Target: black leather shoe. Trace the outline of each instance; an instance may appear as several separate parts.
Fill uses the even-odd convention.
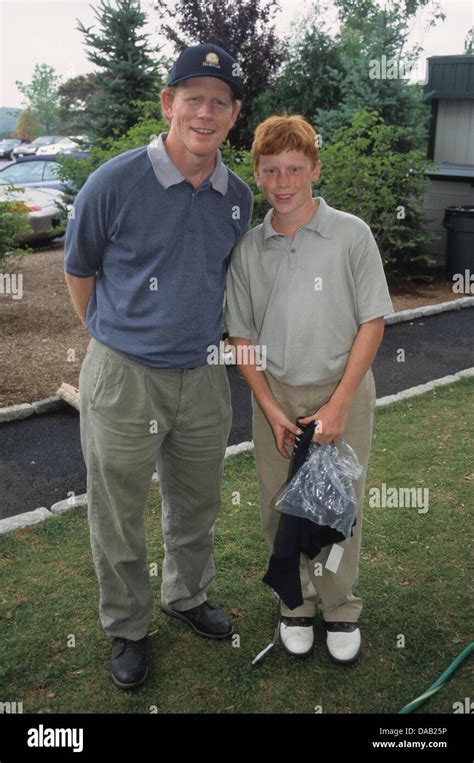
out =
[[[135,688],[144,683],[148,673],[148,668],[146,663],[145,648],[146,637],[136,641],[118,637],[113,639],[112,649],[111,670],[112,680],[116,686],[124,690]]]
[[[205,637],[210,638],[222,639],[230,637],[233,632],[233,627],[231,622],[224,612],[220,609],[211,605],[206,601],[200,605],[185,611],[178,611],[161,604],[161,611],[168,615],[184,621],[191,626],[196,633]]]

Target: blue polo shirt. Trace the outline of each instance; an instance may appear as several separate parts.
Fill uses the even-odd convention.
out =
[[[67,273],[80,277],[96,276],[95,286],[87,307],[86,323],[88,332],[97,340],[147,366],[162,368],[189,368],[207,364],[208,346],[219,344],[222,332],[223,299],[226,273],[231,251],[249,227],[252,210],[252,194],[247,184],[225,166],[218,150],[214,171],[197,189],[178,171],[166,152],[166,132],[148,146],[123,153],[107,162],[92,173],[76,198],[66,234],[64,268]]]

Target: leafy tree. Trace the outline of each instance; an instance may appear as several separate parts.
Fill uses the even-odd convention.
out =
[[[376,110],[386,123],[405,126],[405,132],[400,135],[399,151],[425,147],[429,118],[429,109],[424,100],[421,86],[410,83],[406,76],[421,53],[421,45],[407,51],[406,46],[413,18],[420,9],[431,5],[432,11],[428,26],[445,17],[430,0],[388,0],[383,7],[375,0],[334,0],[338,9],[341,26],[337,39],[344,69],[344,77],[341,83],[341,103],[337,109],[320,106],[314,116],[316,122],[328,136],[341,124],[347,124],[357,111],[365,109]]]
[[[342,82],[344,78],[344,66],[340,49],[319,18],[314,18],[314,24],[304,24],[288,48],[288,53],[281,72],[274,87],[259,95],[253,103],[249,121],[253,131],[257,124],[268,116],[281,113],[300,114],[310,121],[314,120],[316,111],[323,106],[327,109],[338,109],[342,98]]]
[[[97,92],[88,100],[88,113],[90,117],[86,126],[89,134],[101,138],[107,138],[113,135],[123,135],[136,123],[140,115],[138,102],[151,100],[158,97],[159,84],[158,71],[159,61],[154,57],[157,49],[149,46],[148,35],[141,31],[146,22],[146,14],[142,12],[139,0],[116,0],[114,7],[108,0],[102,0],[98,8],[93,10],[99,26],[99,32],[95,33],[78,21],[78,28],[84,35],[88,58],[99,70],[96,75]]]
[[[41,127],[35,115],[31,109],[27,108],[20,113],[18,117],[13,137],[23,140],[32,141],[41,134]]]
[[[177,53],[187,46],[202,43],[212,43],[220,46],[238,60],[242,69],[242,80],[245,94],[240,115],[229,136],[230,142],[237,147],[247,146],[251,143],[252,132],[247,123],[251,102],[266,89],[272,86],[284,54],[284,47],[277,37],[273,21],[279,8],[277,0],[177,0],[171,4],[168,0],[155,0],[155,7],[165,20],[161,22],[160,31],[174,44]]]
[[[338,12],[337,28],[330,31],[325,21],[323,3],[317,3],[292,36],[288,58],[274,88],[269,90],[256,100],[250,120],[253,126],[271,113],[300,113],[315,125],[324,142],[330,141],[337,128],[350,122],[355,112],[367,109],[376,110],[386,123],[403,125],[406,131],[400,135],[399,151],[425,147],[429,115],[429,109],[423,98],[422,87],[409,82],[405,75],[420,54],[420,46],[405,50],[414,15],[422,8],[430,5],[432,9],[429,26],[444,16],[430,0],[388,0],[382,5],[376,0],[333,0]],[[385,76],[386,72],[377,72],[373,62],[399,66],[394,78]]]
[[[424,151],[413,150],[403,153],[398,150],[404,128],[386,124],[376,112],[362,111],[354,114],[351,123],[337,129],[330,144],[322,147],[321,153],[322,169],[320,184],[321,193],[330,205],[361,217],[371,228],[380,250],[387,273],[391,276],[402,273],[415,276],[435,262],[425,253],[433,235],[428,231],[422,205],[428,182],[425,171],[429,164],[424,157]]]
[[[84,134],[87,130],[88,118],[87,114],[92,98],[98,95],[99,90],[97,82],[97,75],[92,72],[85,75],[80,75],[70,79],[60,85],[59,90],[60,101],[59,104],[59,117],[62,131],[66,134],[75,135]]]
[[[56,74],[54,68],[46,64],[36,64],[33,76],[31,83],[27,84],[16,80],[16,84],[21,93],[25,96],[25,104],[32,110],[40,124],[47,134],[54,134],[58,126],[59,95],[58,90],[60,81],[60,77]]]

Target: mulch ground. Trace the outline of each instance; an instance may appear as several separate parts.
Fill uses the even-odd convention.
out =
[[[63,381],[77,386],[81,364],[85,354],[90,337],[76,315],[70,300],[63,272],[63,245],[57,244],[46,250],[36,250],[24,260],[18,270],[23,276],[23,295],[21,299],[14,299],[8,294],[0,294],[0,321],[2,338],[0,346],[0,407],[21,403],[31,402],[54,395]],[[71,350],[75,350],[75,361],[67,360],[73,356]]]
[[[79,372],[90,337],[76,315],[70,300],[63,272],[63,243],[59,241],[45,249],[37,249],[25,259],[17,271],[23,275],[23,295],[21,299],[15,299],[9,294],[0,293],[0,319],[1,333],[0,356],[0,407],[21,403],[29,403],[55,394],[63,381],[78,387]],[[440,282],[428,285],[403,284],[390,291],[395,310],[400,310],[459,298],[460,294],[453,294],[450,282]]]

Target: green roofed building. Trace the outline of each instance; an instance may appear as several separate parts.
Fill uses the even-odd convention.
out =
[[[424,207],[431,229],[438,234],[435,241],[431,245],[431,254],[435,256],[439,265],[444,265],[446,260],[446,230],[442,225],[445,208],[449,206],[474,206],[474,55],[454,55],[428,57],[428,80],[425,86],[425,94],[431,103],[431,118],[428,151],[428,158],[433,161],[435,167],[427,172],[431,180]]]

